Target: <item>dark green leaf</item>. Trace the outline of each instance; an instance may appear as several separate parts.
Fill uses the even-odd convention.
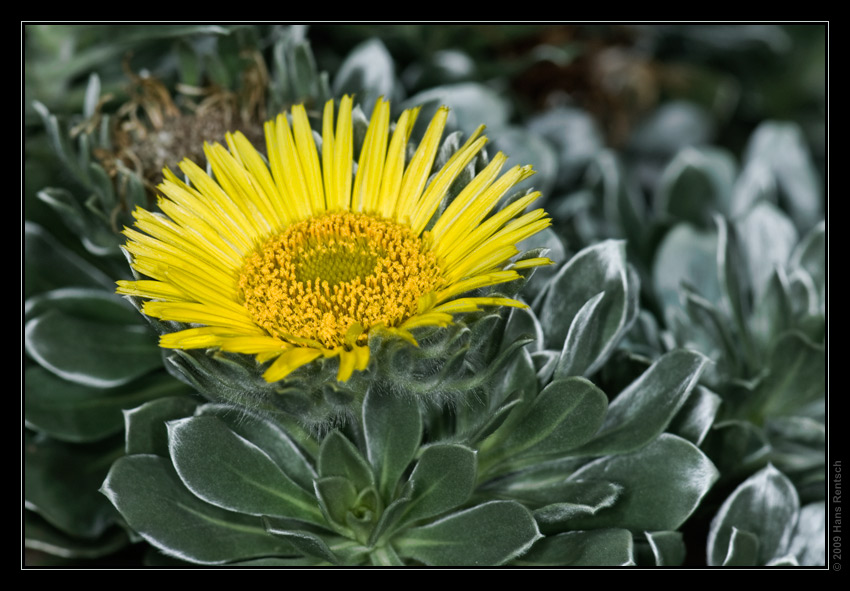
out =
[[[24,544],[25,548],[48,553],[54,556],[65,558],[90,559],[99,558],[114,553],[130,544],[130,540],[125,530],[116,526],[107,530],[99,537],[95,539],[88,539],[66,534],[51,525],[37,514],[30,511],[25,511],[23,523]]]
[[[25,506],[65,533],[89,539],[100,537],[116,520],[117,515],[112,507],[97,491],[112,462],[123,454],[122,442],[116,438],[93,444],[66,444],[41,436],[31,436],[30,432],[26,430],[24,445],[24,492]]]
[[[635,453],[605,457],[586,465],[569,477],[567,481],[592,480],[602,480],[609,481],[622,487],[622,491],[613,507],[599,511],[595,516],[575,520],[571,527],[584,529],[612,527],[623,527],[635,531],[676,530],[691,514],[718,477],[718,471],[705,455],[690,442],[665,432],[652,442]]]
[[[647,444],[666,429],[671,420],[682,406],[697,382],[708,361],[704,356],[690,351],[678,349],[664,355],[614,399],[598,433],[593,439],[578,451],[586,455],[597,455],[628,452]]]
[[[412,558],[428,565],[439,566],[486,566],[503,564],[521,555],[528,550],[535,541],[541,537],[530,512],[518,503],[507,501],[492,501],[448,516],[426,526],[409,529],[393,541],[400,555]]]
[[[102,488],[103,492],[119,511],[130,526],[150,543],[169,555],[193,562],[216,564],[255,557],[272,556],[291,556],[295,553],[290,544],[266,532],[259,518],[224,510],[204,502],[188,491],[179,478],[168,459],[151,455],[135,455],[122,458],[113,465]]]
[[[632,533],[624,529],[603,529],[592,531],[574,531],[546,537],[537,541],[530,551],[511,564],[518,566],[567,566],[578,567],[625,566],[634,565]]]
[[[702,232],[686,224],[679,224],[667,233],[657,250],[653,266],[653,286],[664,310],[677,307],[679,303],[679,295],[680,287],[683,282],[693,286],[695,291],[708,301],[719,301],[720,289],[717,279],[717,236],[712,232]]]
[[[757,566],[759,542],[758,537],[750,532],[733,527],[727,554],[723,562],[722,566],[729,566],[748,567]]]
[[[548,503],[534,511],[534,516],[544,533],[576,529],[571,527],[571,522],[584,518],[591,517],[603,509],[613,506],[622,491],[620,486],[610,482],[596,480],[594,481],[569,481],[537,490],[515,498],[521,500],[530,496],[539,500],[544,497],[548,497]]]
[[[716,212],[728,212],[733,182],[736,175],[735,163],[731,155],[724,151],[714,148],[702,148],[686,147],[678,153],[665,170],[659,182],[659,187],[656,193],[656,211],[665,213],[675,219],[683,221],[705,229],[710,226],[712,215]]]
[[[80,319],[55,310],[51,310],[28,322],[25,328],[25,343],[27,352],[43,366],[64,379],[93,387],[106,388],[124,384],[162,366],[161,354],[154,337],[146,326],[138,325],[120,326]]]
[[[255,445],[270,457],[285,474],[307,491],[312,491],[316,473],[313,467],[293,440],[278,424],[266,418],[241,409],[237,410],[228,405],[208,404],[198,409],[197,414],[216,416],[235,433]]]
[[[686,439],[699,446],[702,442],[713,424],[721,403],[721,398],[713,392],[701,386],[697,386],[692,391],[670,425],[669,431]]]
[[[422,435],[422,421],[418,406],[413,399],[394,393],[383,393],[373,387],[368,392],[363,403],[362,418],[368,458],[377,473],[378,487],[385,500],[389,501],[402,474],[413,459],[419,447]]]
[[[666,531],[660,531],[656,532],[643,532],[651,548],[655,561],[655,566],[680,566],[684,562],[686,551],[682,535],[680,532]]]
[[[612,345],[611,340],[626,326],[628,307],[627,300],[628,272],[625,254],[625,243],[621,241],[606,241],[585,249],[574,256],[551,281],[540,307],[539,318],[545,334],[545,345],[547,349],[562,349],[574,319],[588,301],[602,292],[606,293],[602,307],[597,313],[601,315],[600,336],[598,344],[601,353]]]
[[[191,416],[198,404],[196,400],[186,397],[166,397],[153,400],[133,409],[125,411],[126,438],[125,451],[126,455],[143,454],[155,454],[165,458],[169,457],[168,442],[167,422],[173,420]]]
[[[799,333],[787,333],[778,340],[768,362],[769,374],[758,386],[752,400],[761,404],[759,412],[762,417],[789,415],[809,403],[825,396],[826,386],[825,349],[821,346],[813,343]]]
[[[169,451],[175,468],[186,486],[199,498],[222,508],[249,514],[276,516],[323,524],[324,520],[314,497],[290,479],[266,453],[255,445],[234,433],[218,418],[211,416],[199,416],[168,423]]]
[[[328,546],[324,539],[316,534],[306,530],[290,529],[282,524],[277,524],[274,519],[266,518],[264,520],[266,531],[287,541],[295,548],[304,554],[309,556],[313,556],[334,564],[339,564],[339,559]]]
[[[732,555],[737,561],[737,554],[743,554],[743,550],[738,551],[731,547],[737,542],[749,553],[754,544],[752,538],[758,541],[754,565],[766,565],[770,560],[782,556],[789,544],[799,513],[799,498],[791,482],[780,472],[770,465],[745,481],[726,499],[712,522],[708,538],[708,564],[714,566],[722,564]],[[734,534],[735,529],[749,532],[745,540],[736,540]]]
[[[607,406],[607,396],[589,381],[583,378],[574,377],[562,380],[555,380],[543,389],[526,410],[520,406],[515,412],[521,415],[516,421],[510,417],[491,437],[497,449],[496,458],[509,460],[516,457],[558,457],[587,442],[596,433],[604,418]],[[494,460],[487,459],[491,466]]]
[[[351,533],[346,524],[346,516],[356,507],[358,491],[349,479],[339,476],[330,476],[317,479],[315,483],[315,490],[318,500],[327,519],[336,529],[348,535]]]
[[[77,442],[95,441],[122,430],[124,426],[123,409],[132,408],[147,401],[165,396],[187,392],[186,386],[162,373],[149,376],[121,387],[106,389],[97,389],[62,380],[41,367],[31,366],[25,372],[25,420],[29,426],[64,441]]]
[[[47,231],[37,224],[25,221],[24,295],[28,296],[35,293],[67,286],[83,286],[94,287],[113,291],[115,287],[114,280],[76,254],[67,249],[52,237]]]
[[[410,503],[406,507],[403,518],[406,523],[438,515],[454,508],[466,501],[472,493],[476,483],[476,455],[474,451],[464,446],[453,444],[436,444],[425,448],[409,479],[413,486]]]
[[[351,441],[350,441],[338,431],[333,431],[323,439],[318,458],[318,474],[323,477],[332,476],[337,476],[346,478],[352,482],[357,490],[374,486],[375,482],[371,467]]]

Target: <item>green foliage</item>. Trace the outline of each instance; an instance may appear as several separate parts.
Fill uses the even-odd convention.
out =
[[[752,25],[552,26],[527,25],[281,26],[131,25],[25,27],[26,163],[24,258],[24,539],[33,565],[61,559],[103,566],[115,554],[150,565],[312,566],[824,566],[827,512],[825,501],[827,276],[825,165],[825,26]],[[462,315],[453,327],[416,330],[417,349],[395,339],[373,339],[368,370],[340,385],[336,358],[308,365],[281,384],[266,384],[253,357],[202,351],[160,351],[155,336],[176,326],[148,321],[114,293],[116,279],[127,278],[120,231],[137,205],[152,207],[151,184],[128,158],[102,159],[116,144],[115,129],[129,122],[117,105],[139,95],[139,80],[161,84],[184,115],[212,96],[238,98],[261,119],[303,101],[312,117],[327,99],[352,92],[363,106],[355,112],[355,156],[376,97],[393,99],[393,109],[424,105],[413,138],[440,103],[451,107],[450,130],[438,155],[439,168],[479,123],[487,123],[491,154],[504,149],[513,163],[533,163],[538,174],[518,189],[540,188],[554,225],[521,245],[522,256],[549,256],[555,263],[500,289],[531,304],[530,308]],[[468,181],[490,161],[483,152],[460,175]],[[439,207],[441,212],[457,194],[459,182]],[[153,114],[135,105],[143,125]]]

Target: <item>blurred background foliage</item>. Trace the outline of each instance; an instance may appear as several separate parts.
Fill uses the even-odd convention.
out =
[[[96,490],[111,462],[123,454],[121,408],[176,394],[193,395],[164,372],[153,335],[112,293],[114,280],[130,274],[119,248],[133,206],[152,204],[161,169],[187,156],[201,161],[200,145],[236,127],[258,141],[262,122],[299,101],[314,113],[328,98],[354,92],[367,115],[377,96],[391,98],[395,112],[424,103],[423,122],[441,102],[453,108],[449,126],[467,132],[484,121],[494,147],[511,155],[510,163],[532,163],[538,174],[525,184],[541,190],[554,227],[529,247],[544,246],[560,268],[577,252],[608,239],[625,240],[630,292],[640,290],[640,311],[634,323],[606,342],[607,362],[593,365],[593,381],[606,392],[619,392],[672,348],[695,349],[714,362],[669,430],[685,434],[699,416],[699,445],[721,472],[717,485],[682,529],[689,564],[763,564],[788,558],[762,550],[757,556],[729,531],[747,530],[781,554],[782,549],[816,564],[818,551],[802,540],[818,536],[824,524],[791,532],[799,514],[813,524],[824,515],[826,252],[827,26],[821,24],[677,25],[455,24],[177,25],[139,24],[81,25],[23,25],[25,278],[27,357],[25,522],[29,547],[49,552],[27,556],[31,564],[54,564],[62,560],[135,561],[139,552],[115,511]],[[554,268],[536,273],[523,293],[540,314],[548,282],[559,282]],[[545,384],[560,353],[560,340],[533,352],[538,378]],[[779,491],[761,513],[746,510],[753,490]],[[762,531],[758,522],[793,515],[788,531]],[[121,344],[102,339],[117,329],[125,336]],[[80,499],[74,508],[62,506],[68,497]],[[123,358],[113,348],[130,343]],[[86,333],[80,343],[67,335]]]

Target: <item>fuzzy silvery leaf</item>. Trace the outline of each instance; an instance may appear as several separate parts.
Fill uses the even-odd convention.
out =
[[[541,537],[531,513],[519,503],[508,501],[491,501],[450,515],[424,526],[406,530],[393,541],[400,555],[415,559],[427,565],[456,566],[486,566],[503,564],[525,553],[537,539]]]
[[[543,496],[548,496],[548,502],[534,511],[534,517],[544,533],[559,532],[574,529],[571,522],[584,521],[602,510],[614,505],[623,488],[615,483],[599,480],[591,481],[568,481],[539,490],[532,494],[527,494],[513,497],[528,503],[529,497],[538,503]]]
[[[553,536],[548,536],[537,541],[530,551],[511,563],[517,566],[555,566],[559,567],[570,566],[575,567],[626,566],[635,565],[632,534],[627,529],[599,529],[599,530],[567,532]]]
[[[491,468],[496,469],[503,463],[510,465],[517,461],[526,462],[531,458],[542,459],[551,459],[559,457],[582,445],[594,435],[602,422],[607,408],[607,398],[601,390],[584,378],[568,378],[553,381],[542,390],[534,400],[516,409],[503,424],[482,446],[482,472],[487,473]]]
[[[350,52],[338,70],[334,80],[333,87],[335,95],[356,94],[361,105],[368,110],[367,114],[371,113],[372,106],[379,97],[390,99],[395,98],[396,86],[394,60],[383,43],[379,39],[375,38],[361,43]]]
[[[822,502],[815,502],[806,505],[801,508],[797,525],[792,535],[788,552],[795,557],[800,565],[807,566],[824,566],[826,562],[826,549],[825,545],[826,535],[826,504]]]
[[[351,441],[344,436],[338,431],[333,431],[324,438],[318,456],[318,474],[323,477],[333,476],[346,478],[359,490],[373,486],[375,482],[371,467]]]
[[[621,241],[606,241],[585,249],[574,256],[557,274],[550,282],[539,308],[539,318],[544,330],[546,348],[561,350],[576,316],[586,303],[601,292],[605,293],[601,307],[593,313],[600,318],[594,321],[599,325],[598,335],[593,346],[597,352],[594,356],[594,361],[610,353],[618,338],[622,336],[634,319],[630,302],[630,287],[628,267],[626,260],[625,243]]]
[[[717,280],[717,236],[712,232],[704,232],[686,224],[678,224],[666,235],[657,249],[653,267],[653,286],[664,310],[679,306],[681,284],[684,282],[692,286],[696,292],[709,301],[720,301],[720,287]]]
[[[677,154],[664,171],[655,194],[655,210],[666,214],[674,219],[686,222],[703,229],[710,227],[712,216],[715,212],[728,212],[732,187],[736,174],[736,165],[731,155],[725,151],[715,148],[706,148],[686,147]]]
[[[785,214],[774,205],[763,201],[757,205],[744,217],[737,222],[737,226],[753,291],[753,296],[756,300],[760,298],[771,275],[776,267],[784,267],[788,262],[798,238],[797,230]]]
[[[475,488],[477,463],[476,453],[471,449],[457,444],[435,444],[424,449],[409,479],[412,484],[411,498],[404,511],[402,519],[407,523],[438,515],[455,508],[468,500]]]
[[[195,414],[202,416],[215,416],[236,434],[255,445],[270,457],[287,476],[307,491],[312,491],[316,472],[312,465],[301,449],[279,423],[262,416],[240,409],[237,413],[231,406],[216,404],[208,404],[198,408]]]
[[[413,459],[420,445],[422,433],[422,421],[418,406],[415,401],[409,398],[381,392],[376,388],[371,388],[367,394],[363,404],[362,419],[368,459],[376,472],[378,489],[386,500],[390,498],[402,474]]]
[[[188,489],[199,498],[222,508],[252,515],[263,515],[287,517],[319,524],[325,523],[312,495],[299,486],[259,447],[230,430],[221,420],[213,416],[199,416],[168,423],[170,453],[175,469]]]
[[[801,268],[806,270],[813,281],[818,290],[821,309],[825,304],[826,274],[826,249],[825,222],[820,222],[798,244],[791,256],[790,268]]]
[[[122,458],[113,464],[101,490],[118,510],[129,526],[150,543],[169,555],[196,563],[217,564],[256,557],[293,555],[293,548],[289,543],[266,532],[259,518],[225,510],[202,501],[187,489],[173,468],[169,459],[151,455],[135,455]]]
[[[609,406],[603,423],[596,436],[576,452],[585,455],[596,455],[622,453],[637,449],[647,444],[664,431],[683,404],[699,379],[708,362],[707,358],[695,352],[677,349],[663,356],[615,398]]]
[[[510,103],[499,93],[482,84],[471,82],[461,82],[461,83],[445,85],[429,88],[407,99],[402,106],[406,108],[425,104],[419,120],[423,122],[430,120],[429,106],[446,105],[451,109],[447,126],[462,130],[467,137],[482,123],[491,128],[507,125],[511,112]]]
[[[797,521],[800,507],[797,492],[787,477],[772,466],[768,466],[745,481],[726,499],[712,522],[708,539],[708,564],[714,566],[724,564],[727,560],[744,561],[756,545],[754,565],[765,565],[772,559],[781,557],[787,548]],[[749,533],[735,536],[735,530]]]
[[[621,527],[636,531],[677,530],[692,513],[718,477],[718,471],[709,459],[691,443],[674,435],[664,433],[648,445],[630,454],[607,456],[591,462],[569,476],[568,481],[591,480],[606,480],[622,487],[622,491],[613,506],[588,517],[577,520],[572,526],[576,529],[593,529],[609,527]]]
[[[797,124],[768,121],[761,124],[750,138],[746,153],[745,160],[748,164],[753,161],[763,162],[772,172],[780,189],[780,202],[791,214],[798,228],[807,230],[819,222],[823,215],[821,184],[805,139]]]

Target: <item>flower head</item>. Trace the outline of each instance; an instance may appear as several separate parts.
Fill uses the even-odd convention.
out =
[[[317,148],[304,106],[293,106],[290,123],[284,113],[265,125],[267,161],[240,132],[226,135],[227,148],[218,144],[204,146],[214,179],[189,159],[179,164],[188,184],[166,169],[159,202],[162,215],[137,208],[135,228],[124,230],[135,270],[151,279],[118,282],[118,293],[146,298],[142,312],[151,317],[192,325],[161,337],[161,347],[180,349],[216,348],[227,352],[254,355],[260,363],[271,362],[262,377],[276,383],[295,370],[320,358],[339,358],[338,381],[368,367],[370,335],[386,332],[416,344],[412,330],[424,326],[448,326],[456,314],[479,311],[482,306],[524,306],[519,300],[467,293],[520,278],[518,270],[550,263],[549,259],[537,257],[510,263],[519,252],[515,244],[548,226],[549,220],[542,208],[523,213],[540,193],[530,193],[496,210],[506,191],[532,174],[531,166],[514,167],[499,176],[507,157],[500,152],[445,206],[444,199],[463,170],[476,158],[486,141],[480,127],[437,171],[432,171],[449,110],[439,109],[409,161],[407,146],[419,109],[404,110],[391,134],[389,102],[378,100],[355,167],[351,98],[342,98],[334,127],[334,102],[329,100],[324,109],[321,148]]]

